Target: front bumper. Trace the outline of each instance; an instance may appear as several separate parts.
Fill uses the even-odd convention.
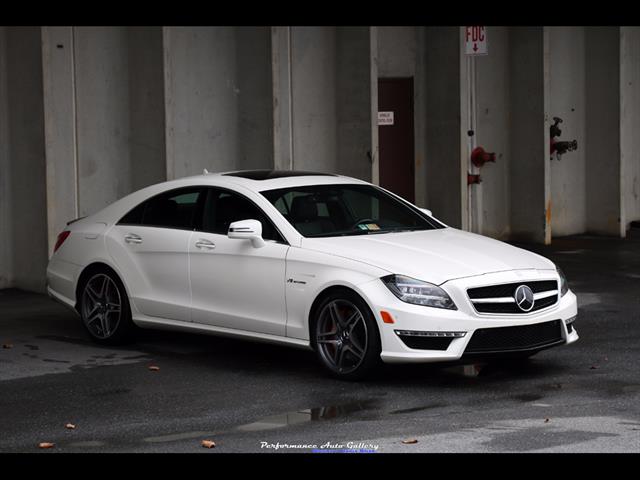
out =
[[[391,293],[381,281],[376,280],[360,286],[376,316],[380,329],[382,347],[381,358],[386,363],[437,362],[457,361],[462,358],[471,340],[475,331],[481,329],[534,325],[559,320],[561,324],[559,338],[551,344],[512,349],[511,353],[532,353],[551,346],[573,343],[579,338],[575,328],[567,328],[566,321],[577,316],[576,296],[570,291],[560,298],[556,304],[536,312],[517,314],[481,314],[476,312],[467,296],[466,289],[472,287],[513,282],[552,279],[556,280],[558,276],[554,270],[522,270],[495,273],[449,281],[441,285],[451,297],[457,306],[457,310],[448,310],[409,304],[401,301]],[[464,336],[450,336],[451,340],[446,350],[432,350],[421,348],[410,348],[395,331],[424,332],[439,332],[445,335],[464,332]],[[381,316],[383,310],[391,314],[394,324],[384,323]],[[504,349],[494,353],[505,352],[509,349]]]

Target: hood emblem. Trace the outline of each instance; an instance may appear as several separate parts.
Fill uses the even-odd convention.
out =
[[[526,285],[519,285],[515,291],[514,296],[515,301],[517,305],[523,312],[527,312],[531,311],[533,307],[535,302],[534,295],[530,287]]]

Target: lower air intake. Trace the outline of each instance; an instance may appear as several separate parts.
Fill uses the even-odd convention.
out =
[[[560,319],[552,321],[531,325],[477,329],[474,333],[464,353],[466,354],[512,352],[542,349],[564,341],[562,334],[562,328]]]

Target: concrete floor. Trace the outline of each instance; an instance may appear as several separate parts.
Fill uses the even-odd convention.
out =
[[[385,367],[377,379],[357,384],[327,379],[311,353],[281,347],[182,333],[145,331],[137,343],[124,348],[106,348],[91,344],[73,313],[43,296],[12,290],[0,291],[0,344],[11,344],[13,348],[0,348],[0,452],[34,452],[39,442],[56,443],[48,452],[197,452],[201,453],[299,451],[275,447],[279,444],[329,446],[324,448],[376,449],[380,452],[640,452],[640,239],[619,240],[584,236],[555,239],[552,247],[526,247],[550,257],[562,267],[579,299],[579,316],[576,326],[581,338],[576,344],[543,351],[524,365],[504,364],[477,369],[460,367],[414,366]],[[215,440],[217,447],[211,450],[200,447],[203,439]],[[64,429],[67,422],[77,425],[74,430]],[[417,443],[401,443],[412,437]]]

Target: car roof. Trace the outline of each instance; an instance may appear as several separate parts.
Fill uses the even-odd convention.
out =
[[[258,192],[283,188],[300,186],[354,183],[367,184],[367,182],[351,177],[329,173],[289,170],[273,170],[264,169],[260,170],[246,170],[212,173],[206,171],[202,174],[181,179],[193,182],[202,182],[217,185],[227,184],[240,185],[253,191]]]

